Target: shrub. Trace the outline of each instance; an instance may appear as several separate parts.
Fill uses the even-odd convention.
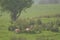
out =
[[[49,29],[53,32],[59,32],[59,30],[56,26],[56,28],[52,27],[54,28]]]
[[[60,26],[60,20],[58,18],[56,21],[56,25],[59,26]]]
[[[35,23],[36,22],[32,19],[30,19],[29,25],[34,25]]]
[[[16,22],[17,25],[15,25],[19,27],[18,28],[22,31],[20,32],[25,32],[25,28],[29,26],[29,24],[26,19],[21,19]]]
[[[45,30],[46,30],[46,24],[44,23],[42,23],[42,29]]]
[[[32,33],[41,33],[42,29],[41,25],[34,25],[34,26],[31,30]]]
[[[40,25],[42,24],[42,21],[39,19],[37,19],[37,24]]]
[[[36,19],[21,19],[17,21],[16,22],[17,25],[15,26],[19,26],[18,27],[21,31],[22,34],[22,32],[25,33],[26,32],[27,34],[26,28],[30,28],[29,33],[41,33],[43,29],[44,30],[51,31],[56,32],[54,31],[58,32],[60,30],[56,27],[58,26],[54,27],[53,28],[54,23],[51,21],[50,21],[47,23],[42,23],[41,19],[39,17],[38,19],[34,20]],[[9,27],[8,29],[11,30],[13,30],[17,27]],[[58,21],[57,20],[55,25],[60,25],[59,24],[60,22]],[[36,20],[37,20],[37,21],[36,22]]]
[[[47,22],[49,23],[44,23],[42,24],[43,30],[45,30],[49,31],[51,27],[52,28],[53,27],[53,23],[51,22]]]
[[[46,25],[46,30],[48,30],[49,32],[50,28],[52,28],[54,24],[54,23],[50,21],[50,23],[49,21]]]
[[[9,31],[13,31],[18,27],[14,26],[9,26],[8,29]]]

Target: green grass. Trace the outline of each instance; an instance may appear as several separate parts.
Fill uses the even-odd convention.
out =
[[[27,34],[25,33],[21,34],[17,34],[13,32],[10,32],[6,35],[3,35],[5,40],[7,38],[8,40],[7,35],[9,37],[9,40],[13,37],[20,38],[26,38],[28,40],[36,40],[38,38],[42,38],[40,37],[44,38],[48,38],[56,40],[60,40],[60,33],[55,33],[48,31],[50,32],[46,31],[44,31],[40,34]],[[3,38],[2,37],[2,39],[3,39]]]
[[[60,14],[60,5],[56,4],[47,4],[49,5],[46,4],[44,5],[33,5],[31,8],[27,9],[26,10],[26,14],[23,10],[21,16],[21,17],[25,18],[26,17],[37,17],[41,16],[48,15]]]
[[[56,33],[52,32],[48,31],[50,32],[46,31],[45,31],[39,34],[27,34],[25,33],[21,34],[17,34],[13,32],[8,31],[8,27],[10,24],[10,18],[9,14],[6,14],[9,12],[4,12],[3,11],[4,15],[0,17],[0,40],[9,40],[13,37],[18,37],[16,38],[20,37],[24,37],[28,39],[26,40],[36,40],[36,38],[43,37],[44,39],[44,37],[48,38],[46,37],[52,38],[56,40],[60,40],[60,33]],[[60,5],[58,4],[51,4],[47,5],[32,5],[32,7],[28,9],[26,9],[26,12],[22,11],[22,13],[20,17],[18,18],[22,17],[20,18],[25,18],[29,17],[27,18],[33,17],[37,17],[47,15],[51,15],[60,14]],[[55,21],[56,18],[48,18],[50,19],[46,18],[42,18],[43,23],[44,22],[51,21],[49,20]],[[56,36],[56,34],[57,34],[57,35]]]

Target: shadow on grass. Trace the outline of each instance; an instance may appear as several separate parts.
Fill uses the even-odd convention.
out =
[[[13,37],[9,40],[28,40],[26,38],[22,37],[17,37],[19,38],[15,37]]]

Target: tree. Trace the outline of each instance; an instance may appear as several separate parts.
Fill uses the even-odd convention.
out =
[[[12,23],[15,22],[20,15],[22,10],[26,9],[27,8],[31,7],[31,6],[33,2],[32,0],[0,0],[0,7],[2,7],[2,10],[6,11],[10,11],[11,12],[10,16],[11,16]]]

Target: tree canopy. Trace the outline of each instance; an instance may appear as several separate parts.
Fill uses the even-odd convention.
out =
[[[9,11],[11,12],[11,17],[12,21],[16,21],[16,20],[20,15],[22,10],[27,8],[31,7],[31,6],[33,2],[32,0],[0,0],[0,7],[2,7],[2,10]]]

